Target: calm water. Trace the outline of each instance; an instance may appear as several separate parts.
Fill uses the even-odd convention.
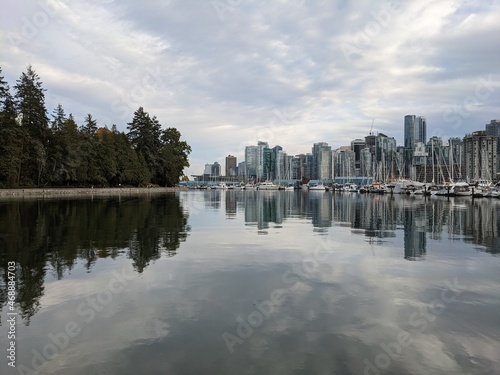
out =
[[[500,219],[500,200],[434,199],[313,192],[193,191],[162,196],[61,200],[0,201],[1,305],[0,374],[8,374],[180,374],[499,374],[500,332]],[[7,365],[9,318],[7,283],[8,262],[15,262],[17,287],[16,370]]]

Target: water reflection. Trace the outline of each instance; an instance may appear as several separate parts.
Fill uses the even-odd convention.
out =
[[[7,268],[8,262],[16,262],[17,299],[22,317],[29,323],[30,318],[39,310],[40,300],[44,293],[44,278],[51,274],[59,280],[80,261],[89,273],[99,258],[114,258],[122,254],[130,258],[136,271],[140,273],[153,261],[164,255],[170,257],[175,255],[180,243],[186,240],[189,229],[187,223],[188,217],[183,211],[178,198],[172,194],[152,199],[145,197],[135,198],[95,199],[90,203],[88,199],[72,200],[52,200],[4,201],[0,202],[0,263],[0,305],[4,306],[6,302]]]
[[[333,226],[351,227],[354,234],[366,236],[370,243],[380,243],[396,237],[396,231],[404,230],[404,258],[410,260],[417,260],[427,253],[427,243],[429,239],[435,240],[459,238],[466,242],[478,245],[479,249],[495,254],[500,251],[498,212],[500,208],[500,201],[496,200],[429,198],[385,195],[335,194],[320,192],[226,191],[207,191],[202,193],[206,208],[220,209],[223,200],[227,218],[235,218],[240,211],[244,216],[245,223],[249,226],[256,226],[260,233],[268,229],[271,223],[278,227],[285,224],[287,219],[299,218],[310,220],[314,231],[323,232]]]
[[[287,220],[298,220],[312,226],[313,232],[325,233],[333,226],[348,227],[354,235],[365,237],[370,244],[379,244],[396,239],[398,231],[402,231],[402,256],[408,260],[425,260],[429,241],[460,241],[472,244],[481,251],[498,254],[500,250],[498,211],[500,206],[498,200],[444,199],[429,199],[400,196],[389,196],[308,192],[219,191],[215,190],[168,195],[156,198],[96,199],[90,205],[88,200],[56,200],[0,201],[0,248],[1,264],[0,305],[4,306],[7,300],[7,262],[14,261],[17,265],[17,300],[22,316],[27,322],[40,308],[40,299],[44,293],[44,279],[48,274],[60,279],[79,262],[90,272],[99,258],[129,257],[136,272],[142,273],[151,262],[163,256],[174,256],[181,242],[185,241],[189,230],[187,210],[181,203],[195,196],[205,210],[225,210],[225,219],[237,219],[239,214],[250,229],[257,227],[257,233],[264,234],[270,227],[279,228],[287,225]]]
[[[135,374],[142,371],[151,374],[247,373],[344,374],[378,373],[378,369],[366,367],[367,361],[380,367],[380,374],[432,373],[475,374],[498,373],[496,353],[500,350],[498,336],[498,258],[474,250],[498,252],[498,200],[435,199],[313,192],[191,191],[154,199],[146,198],[10,202],[0,203],[0,219],[2,270],[2,302],[5,302],[5,263],[13,259],[18,263],[19,309],[30,320],[30,328],[19,324],[19,364],[32,367],[35,350],[51,360],[40,373],[68,375],[101,374]],[[82,331],[54,356],[45,350],[69,323],[75,323]],[[391,348],[402,331],[409,333],[412,341],[387,368],[380,359],[385,347]],[[116,272],[126,271],[130,281],[115,293],[109,288]],[[226,332],[237,338],[231,353],[223,336]],[[443,301],[443,286],[453,285],[457,294],[447,293]],[[3,338],[8,327],[4,322],[0,332]],[[268,304],[279,294],[279,301]],[[318,250],[316,244],[328,245]],[[6,351],[5,340],[0,349]]]

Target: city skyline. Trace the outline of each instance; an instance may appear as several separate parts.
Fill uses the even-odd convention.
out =
[[[398,175],[415,178],[416,171],[412,168],[428,164],[431,159],[437,156],[432,156],[428,146],[447,147],[452,150],[448,158],[458,157],[458,153],[463,153],[466,140],[479,137],[492,136],[498,138],[493,147],[491,139],[487,144],[491,159],[495,153],[500,154],[500,120],[494,119],[484,125],[484,129],[477,129],[460,137],[451,137],[444,139],[435,135],[427,137],[427,122],[425,116],[405,115],[403,120],[404,134],[403,144],[398,144],[395,138],[382,133],[375,133],[371,131],[364,139],[357,138],[350,141],[350,146],[346,145],[334,149],[326,142],[314,142],[311,150],[297,154],[287,153],[280,144],[271,149],[267,141],[258,141],[258,145],[247,145],[244,152],[243,163],[246,172],[238,171],[237,176],[255,176],[259,178],[269,175],[271,171],[262,169],[265,163],[263,159],[265,150],[273,151],[276,155],[276,148],[291,160],[285,160],[282,164],[283,171],[290,169],[290,174],[294,174],[291,167],[292,159],[311,158],[306,164],[310,164],[309,170],[306,174],[307,178],[326,180],[332,175],[343,176],[372,176],[378,174],[373,169],[377,162],[391,163],[390,158],[397,154],[401,157]],[[497,161],[490,160],[490,172],[486,173],[488,168],[480,172],[470,173],[473,169],[472,160],[484,159],[479,151],[476,156],[468,156],[463,158],[464,168],[462,178],[472,176],[475,180],[485,175],[489,175],[488,179],[496,179]],[[334,159],[347,151],[352,152],[352,160],[347,161],[350,165],[346,167],[346,160]],[[325,164],[326,154],[320,157],[316,151],[324,149],[331,154],[331,160]],[[220,174],[206,173],[207,167],[213,164],[205,164],[205,175],[230,176]],[[462,151],[454,150],[459,139]],[[365,152],[369,150],[370,154],[367,162]],[[238,159],[230,154],[226,159],[226,164],[229,157]],[[278,169],[278,178],[282,178],[281,173]],[[298,177],[288,177],[288,179],[301,179]],[[454,160],[446,162],[454,165]],[[276,176],[274,169],[270,175]],[[388,177],[382,172],[383,179]],[[368,164],[373,165],[366,170]],[[323,161],[318,163],[318,157]],[[240,164],[234,160],[233,164]],[[463,163],[456,161],[456,165]],[[273,159],[272,164],[276,163]]]
[[[67,113],[73,113],[78,125],[89,112],[100,126],[116,124],[122,132],[140,105],[166,126],[176,126],[193,150],[187,175],[200,172],[208,159],[220,161],[229,153],[242,160],[244,146],[262,139],[274,144],[283,143],[290,154],[298,154],[314,143],[324,141],[334,148],[349,144],[351,140],[372,131],[393,135],[400,145],[403,135],[400,118],[406,113],[425,114],[432,135],[448,138],[472,132],[491,119],[499,118],[500,78],[498,67],[500,40],[494,36],[500,34],[500,3],[462,0],[368,2],[284,2],[215,1],[165,2],[103,1],[30,0],[5,4],[1,17],[2,74],[12,86],[30,63],[47,89],[46,104],[49,115],[59,102]]]

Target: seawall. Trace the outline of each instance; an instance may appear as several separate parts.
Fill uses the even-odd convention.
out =
[[[188,190],[187,188],[181,187],[175,187],[171,188],[165,187],[141,188],[130,188],[125,188],[44,188],[22,189],[0,189],[0,198],[15,198],[38,197],[80,197],[103,196],[120,196],[143,195],[168,193]]]

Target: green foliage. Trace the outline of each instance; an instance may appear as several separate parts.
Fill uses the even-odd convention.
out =
[[[128,133],[119,132],[114,124],[111,130],[106,127],[98,128],[97,120],[89,113],[85,118],[83,124],[79,127],[71,114],[67,117],[61,103],[54,109],[49,122],[45,105],[45,92],[39,77],[32,67],[28,66],[27,71],[16,81],[14,97],[10,93],[9,86],[0,73],[0,188],[41,186],[110,186],[129,185],[140,186],[152,183],[167,186],[174,186],[183,175],[182,170],[189,165],[188,158],[191,148],[185,141],[181,141],[181,134],[176,128],[170,128],[163,130],[157,118],[151,116],[141,107],[135,112],[131,123],[127,124]]]

